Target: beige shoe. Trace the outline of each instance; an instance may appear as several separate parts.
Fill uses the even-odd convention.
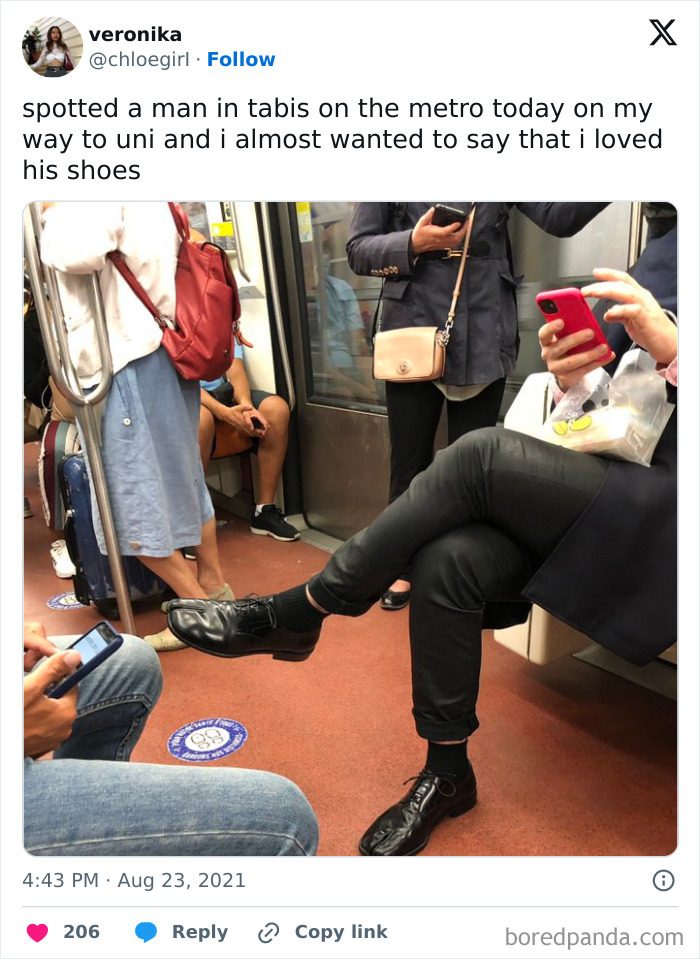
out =
[[[219,590],[209,594],[209,599],[217,601],[235,601],[235,596],[229,584],[227,583],[223,583]]]
[[[209,595],[208,599],[219,601],[235,601],[235,596],[229,584],[224,583],[220,588]],[[168,601],[161,604],[161,612],[167,613],[168,609],[169,601]]]
[[[143,640],[157,652],[173,651],[187,648],[186,644],[178,640],[167,628],[157,633],[143,637]]]

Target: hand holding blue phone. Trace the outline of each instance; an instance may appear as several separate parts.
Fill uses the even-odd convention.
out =
[[[123,643],[123,639],[108,622],[103,621],[81,637],[69,647],[69,651],[74,651],[80,654],[81,664],[71,675],[54,685],[47,694],[49,698],[56,699],[60,698],[109,657],[115,653]]]

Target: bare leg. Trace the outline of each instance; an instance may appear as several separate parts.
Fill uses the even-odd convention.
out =
[[[328,615],[328,611],[318,604],[311,595],[307,584],[305,590],[306,598],[311,605],[318,611],[324,614],[324,615]]]
[[[411,586],[410,582],[400,579],[394,582],[389,588],[390,591],[401,592],[405,592],[409,590]]]
[[[178,550],[167,557],[153,557],[139,556],[140,561],[149,569],[165,581],[179,597],[196,598],[208,598],[208,594],[199,582],[194,574],[192,565],[187,562]]]
[[[260,442],[258,452],[259,504],[274,503],[278,484],[287,450],[288,436],[288,428],[290,413],[287,403],[280,396],[268,396],[260,405],[260,411],[270,424],[270,429]]]
[[[177,550],[168,557],[139,557],[140,561],[149,569],[161,578],[171,587],[178,597],[199,598],[208,598],[208,594],[201,586],[194,574],[192,565]],[[182,648],[182,645],[166,626],[163,632],[147,637],[147,641],[159,651]]]
[[[216,532],[216,520],[213,518],[202,526],[202,539],[200,545],[194,547],[197,564],[197,578],[201,588],[207,596],[215,592],[223,586],[224,579],[220,564]]]

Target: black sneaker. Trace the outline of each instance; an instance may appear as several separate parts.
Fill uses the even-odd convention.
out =
[[[262,507],[261,512],[253,517],[250,528],[253,533],[259,535],[268,535],[280,541],[291,542],[299,539],[300,534],[291,524],[287,522],[281,510],[273,503]]]

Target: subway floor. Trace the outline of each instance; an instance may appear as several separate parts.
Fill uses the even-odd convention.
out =
[[[482,724],[469,745],[479,784],[479,803],[467,816],[441,824],[423,855],[495,856],[506,855],[666,855],[676,846],[676,703],[570,656],[542,668],[530,664],[485,636],[479,716]],[[425,747],[415,734],[412,721],[407,611],[392,613],[375,608],[360,620],[335,617],[327,620],[316,653],[304,663],[277,662],[266,656],[226,661],[188,650],[160,654],[165,689],[133,757],[135,762],[177,763],[167,750],[167,739],[181,726],[201,718],[226,717],[244,725],[249,735],[243,747],[215,764],[265,769],[287,776],[301,787],[317,813],[321,829],[320,855],[357,855],[357,843],[368,824],[406,791],[402,783],[421,769]],[[252,534],[244,521],[221,513],[219,544],[224,574],[238,596],[265,594],[298,584],[323,567],[328,554],[305,543],[282,543]],[[27,444],[24,457],[25,490],[35,515],[24,520],[25,618],[42,622],[50,635],[82,634],[101,618],[96,608],[49,609],[48,599],[72,590],[72,582],[55,577],[49,546],[62,535],[47,528],[42,515],[36,467],[38,444]],[[164,617],[153,603],[148,609],[136,608],[137,631],[144,635],[164,627]]]

